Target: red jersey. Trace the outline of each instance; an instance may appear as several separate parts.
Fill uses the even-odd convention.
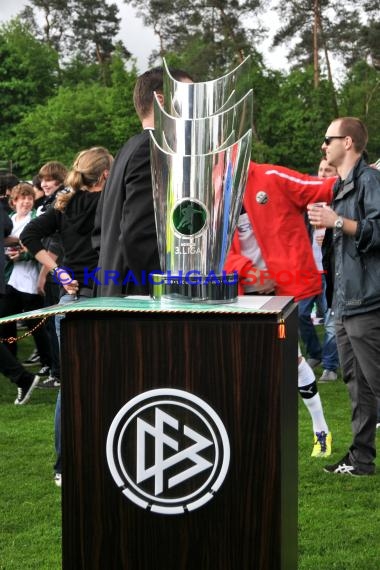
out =
[[[276,283],[275,294],[295,297],[295,301],[320,294],[322,288],[321,276],[316,266],[304,216],[308,204],[321,201],[330,203],[332,199],[332,187],[336,178],[320,178],[304,174],[279,166],[250,162],[247,184],[243,202],[268,271],[262,272],[260,278],[273,279]],[[253,282],[259,277],[249,274],[249,270],[253,268],[252,260],[241,255],[238,232],[236,230],[224,269],[228,272],[238,271],[239,275],[239,293],[244,294],[243,282]]]

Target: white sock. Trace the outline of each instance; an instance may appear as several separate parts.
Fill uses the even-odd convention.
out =
[[[328,434],[329,430],[325,419],[321,400],[317,389],[314,372],[303,357],[298,367],[298,389],[304,403],[308,410],[312,420],[313,428],[313,433],[323,431]],[[305,392],[301,389],[307,387],[307,394],[315,394],[311,397],[305,397]]]
[[[302,357],[301,361],[298,366],[298,386],[299,388],[310,384],[315,381],[315,375],[312,369],[308,364],[305,359],[305,358]]]

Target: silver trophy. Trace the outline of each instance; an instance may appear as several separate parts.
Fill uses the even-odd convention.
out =
[[[251,89],[244,93],[243,78],[247,76],[249,57],[235,69],[224,76],[213,81],[198,83],[183,83],[173,79],[164,61],[164,109],[155,98],[155,128],[151,135],[151,162],[155,216],[162,273],[153,275],[151,293],[154,299],[167,298],[199,302],[218,303],[234,302],[237,298],[238,280],[237,274],[227,274],[223,269],[240,213],[246,182],[251,150],[252,134],[253,94]]]

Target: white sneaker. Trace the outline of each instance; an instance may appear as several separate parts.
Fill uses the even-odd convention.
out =
[[[37,364],[40,364],[40,359],[37,348],[35,349],[29,357],[22,363],[24,367],[25,366],[33,366]]]
[[[61,473],[55,473],[54,480],[55,483],[57,487],[61,487],[62,485],[62,477]]]
[[[60,388],[60,380],[57,378],[51,375],[49,377],[39,384],[39,388]]]
[[[326,382],[335,381],[337,380],[337,376],[336,372],[332,371],[333,370],[324,369],[323,373],[319,379],[319,382]]]
[[[321,360],[313,358],[309,358],[305,360],[312,369],[313,369],[317,367],[321,362]]]

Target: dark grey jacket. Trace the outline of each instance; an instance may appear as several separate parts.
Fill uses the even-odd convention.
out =
[[[105,187],[101,194],[96,214],[93,236],[93,248],[99,252],[99,270],[96,275],[101,284],[96,287],[96,296],[118,296],[128,294],[149,294],[149,285],[140,283],[142,274],[160,271],[153,201],[150,160],[150,133],[146,130],[127,141],[116,157]],[[125,283],[124,279],[130,270],[135,276],[140,286],[130,282]],[[113,272],[117,276],[113,279],[107,278]]]
[[[332,206],[337,214],[350,219],[358,221],[358,228],[355,236],[348,235],[339,230],[334,230],[333,234],[335,261],[334,290],[334,300],[333,305],[336,318],[367,312],[380,308],[380,171],[368,166],[364,160],[360,159],[348,176],[345,181],[339,179],[334,187],[334,198]]]

